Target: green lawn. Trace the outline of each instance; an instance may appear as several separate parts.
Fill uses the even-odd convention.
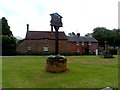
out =
[[[101,57],[95,56],[66,56],[67,60],[67,65],[68,69],[66,72],[62,73],[49,73],[45,71],[46,61],[47,56],[24,56],[20,57],[19,56],[15,57],[4,57],[2,60],[2,82],[3,88],[101,88],[109,86],[110,87],[117,88],[118,86],[118,58],[116,55],[115,58],[109,59],[99,58]]]

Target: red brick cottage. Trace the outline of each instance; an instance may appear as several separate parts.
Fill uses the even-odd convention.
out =
[[[96,49],[98,49],[98,41],[94,38],[91,36],[80,36],[80,34],[76,34],[78,35],[71,36],[67,36],[68,41],[67,39],[69,50],[68,48],[69,52],[73,53],[84,54],[89,54],[87,53],[91,54],[95,54]]]
[[[17,46],[17,52],[22,53],[40,54],[54,54],[55,52],[55,32],[53,31],[29,31],[29,26],[27,26],[27,31],[25,39]],[[85,52],[88,52],[92,54],[94,53],[97,48],[98,50],[98,41],[92,37],[88,36],[84,36],[84,37],[79,34],[72,36],[66,36],[64,32],[60,31],[59,34],[59,53],[62,54],[77,54],[75,53],[81,54],[85,54]]]
[[[26,37],[23,42],[22,42],[18,45],[17,50],[18,52],[25,53],[29,52],[39,54],[45,54],[43,53],[48,54],[54,53],[55,49],[55,32],[45,31],[28,31],[26,35]],[[66,49],[67,45],[67,38],[64,32],[59,32],[59,52],[62,53],[66,53],[67,51],[67,47]]]

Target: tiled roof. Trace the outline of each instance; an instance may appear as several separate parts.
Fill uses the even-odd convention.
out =
[[[34,40],[43,39],[55,39],[55,32],[47,31],[28,31],[26,35],[26,39]],[[62,40],[66,39],[67,41],[67,38],[64,32],[59,32],[59,39]]]
[[[74,35],[76,36],[67,36],[68,40],[68,42],[98,42],[94,37],[88,36],[80,36]]]

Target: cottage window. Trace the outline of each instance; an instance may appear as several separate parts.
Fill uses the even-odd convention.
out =
[[[82,45],[84,45],[84,42],[82,42]]]
[[[79,45],[79,42],[76,42],[76,45]]]
[[[47,52],[48,51],[48,47],[43,47],[43,51]]]
[[[89,42],[89,45],[91,45],[91,42]]]
[[[30,45],[28,48],[28,51],[32,50],[31,49]]]
[[[81,52],[79,51],[81,50],[77,49],[77,53]]]
[[[48,39],[45,39],[44,42],[47,43],[48,43]]]

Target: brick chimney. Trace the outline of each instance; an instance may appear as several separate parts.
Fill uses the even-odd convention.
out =
[[[29,31],[29,24],[26,24],[27,26],[26,38],[25,36],[26,39]]]
[[[77,33],[77,36],[80,36],[80,33]]]
[[[27,24],[27,33],[29,30],[29,24]]]

